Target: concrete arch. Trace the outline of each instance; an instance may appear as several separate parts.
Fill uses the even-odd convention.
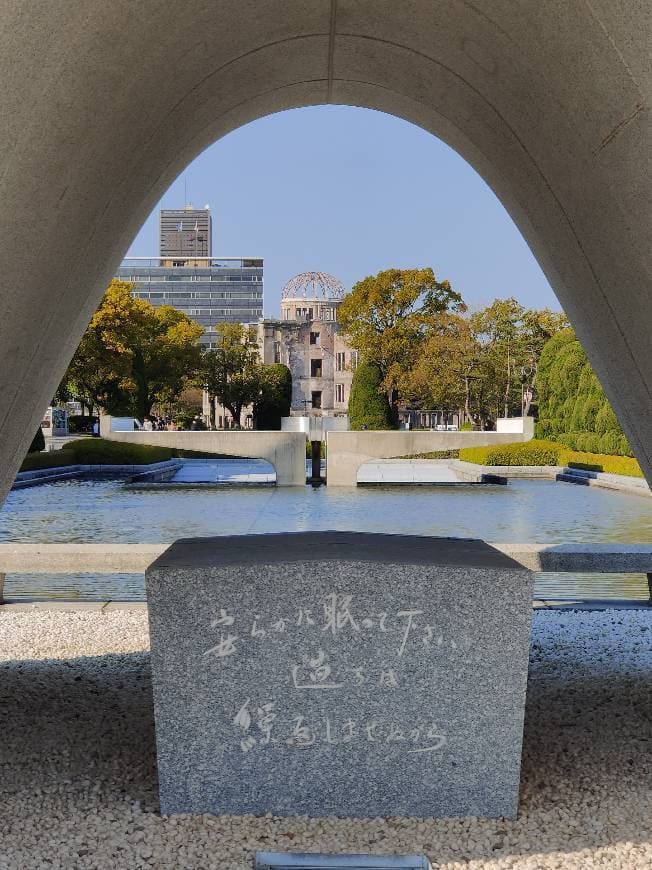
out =
[[[217,138],[254,118],[286,108],[332,102],[376,108],[413,121],[448,142],[478,170],[504,203],[533,250],[579,334],[647,474],[652,482],[651,258],[649,236],[652,225],[652,132],[650,119],[652,14],[646,0],[628,0],[626,7],[603,0],[479,4],[470,0],[415,0],[405,4],[381,0],[187,0],[172,5],[160,0],[86,0],[82,16],[76,4],[1,0],[3,27],[0,33],[0,299],[0,498],[6,492],[39,419],[112,273],[148,212],[187,163]]]

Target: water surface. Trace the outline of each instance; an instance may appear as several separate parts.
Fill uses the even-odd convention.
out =
[[[99,481],[69,480],[13,491],[0,512],[0,541],[33,542],[126,542],[141,543],[170,542],[179,537],[330,529],[481,538],[488,541],[553,542],[611,542],[650,543],[652,539],[652,499],[610,491],[550,481],[512,481],[506,486],[466,486],[342,488],[253,488],[132,490],[119,480]],[[7,598],[77,597],[103,599],[143,598],[143,577],[136,575],[67,575],[63,576],[9,575],[6,585]],[[589,581],[592,597],[644,595],[643,577],[615,578],[608,576],[539,575],[538,595],[578,596]]]

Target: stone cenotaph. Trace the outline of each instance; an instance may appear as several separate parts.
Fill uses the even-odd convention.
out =
[[[161,812],[331,816],[515,817],[517,806],[530,633],[533,574],[483,541],[342,532],[311,532],[179,540],[149,567],[147,578]]]

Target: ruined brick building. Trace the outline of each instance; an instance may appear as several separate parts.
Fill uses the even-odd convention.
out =
[[[334,276],[321,272],[306,272],[295,276],[282,290],[280,319],[260,319],[256,326],[261,361],[265,363],[282,363],[290,369],[292,376],[292,416],[346,416],[351,388],[352,374],[357,364],[357,352],[349,347],[340,333],[337,312],[345,291],[343,286]],[[215,421],[219,427],[229,427],[231,423],[229,412],[218,405]],[[243,422],[248,427],[252,425],[251,412],[243,415]]]

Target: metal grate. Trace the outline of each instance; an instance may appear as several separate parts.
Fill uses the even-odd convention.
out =
[[[420,856],[397,856],[343,855],[299,853],[257,852],[255,870],[340,870],[344,868],[351,870],[431,870],[431,866],[427,858]]]

